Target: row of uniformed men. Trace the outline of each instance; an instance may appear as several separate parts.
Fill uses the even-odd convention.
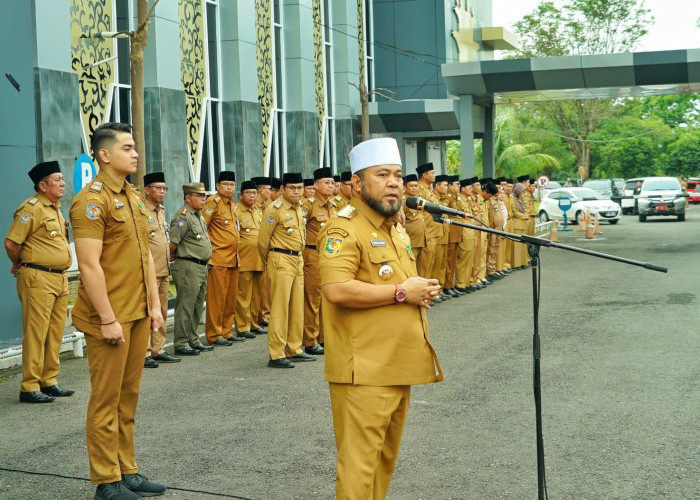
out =
[[[404,204],[405,223],[417,261],[418,272],[420,276],[438,279],[442,289],[440,298],[432,304],[478,290],[507,275],[514,269],[524,269],[530,263],[526,245],[494,234],[435,221],[431,213],[409,208]],[[464,212],[469,220],[461,220],[470,224],[518,234],[534,235],[536,213],[532,194],[535,188],[534,180],[525,175],[518,177],[516,183],[501,177],[497,179],[472,177],[460,180],[458,176],[436,175],[431,162],[417,167],[417,174],[404,176],[405,196],[418,196],[430,202]]]

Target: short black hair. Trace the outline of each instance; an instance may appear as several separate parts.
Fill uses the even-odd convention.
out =
[[[91,149],[93,154],[93,158],[97,161],[98,157],[98,153],[105,143],[116,141],[116,133],[119,132],[131,133],[132,129],[131,125],[117,122],[107,122],[98,126],[93,133],[91,139]]]

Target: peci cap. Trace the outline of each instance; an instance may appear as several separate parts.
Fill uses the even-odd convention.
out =
[[[152,172],[145,175],[143,179],[145,187],[153,183],[160,182],[165,183],[165,177],[163,172]]]
[[[440,174],[442,175],[437,175],[434,182],[436,183],[447,182],[449,181],[449,177],[448,175]]]
[[[249,190],[254,189],[252,190],[257,190],[257,186],[255,182],[251,180],[247,180],[247,181],[242,182],[240,186],[240,191],[241,193],[245,191],[245,190]]]
[[[282,185],[282,180],[278,178],[274,177],[270,177],[270,185],[271,189],[274,189],[279,190]]]
[[[435,169],[432,163],[433,162],[429,162],[421,165],[416,168],[417,175],[420,177],[421,176],[426,172],[428,172]]]
[[[235,172],[231,171],[221,171],[218,176],[217,183],[219,182],[226,181],[231,181],[235,182],[236,178],[235,177]]]
[[[324,168],[319,168],[313,171],[313,179],[314,181],[326,178],[333,178],[333,175],[331,169],[326,167],[322,167]]]
[[[189,183],[183,184],[183,192],[185,195],[192,194],[206,194],[205,187],[203,183],[195,182],[193,183]]]
[[[304,187],[314,186],[314,179],[310,178],[305,178],[304,180],[303,178],[303,183]]]
[[[417,182],[418,180],[418,176],[415,174],[408,174],[403,177],[404,184],[405,184],[409,182]]]
[[[448,178],[448,183],[452,184],[452,183],[460,181],[459,180],[459,176],[457,175],[449,175]]]
[[[467,178],[460,180],[460,187],[467,187],[472,185],[473,183],[473,182],[472,178]]]
[[[58,161],[48,161],[37,164],[27,173],[34,184],[38,184],[41,180],[50,175],[54,173],[61,173],[60,166]]]
[[[266,186],[270,186],[271,184],[271,179],[268,177],[252,177],[254,178],[249,179],[259,187]]]
[[[335,174],[337,175],[333,175],[333,181],[337,183],[341,181],[340,176],[339,174]]]
[[[358,144],[350,151],[349,155],[352,175],[361,170],[379,165],[402,165],[397,143],[395,139],[390,137],[380,138],[367,140]]]
[[[282,178],[281,185],[283,186],[287,184],[297,184],[305,182],[301,173],[287,172],[289,173],[284,173]]]
[[[499,190],[498,189],[495,184],[494,184],[490,182],[486,184],[485,189],[485,190],[488,194],[493,195],[497,194]]]
[[[522,175],[517,177],[517,181],[522,183],[523,182],[529,179],[529,175],[525,174],[527,175]]]
[[[350,181],[352,176],[352,172],[350,171],[343,171],[340,175],[340,182],[346,182]]]

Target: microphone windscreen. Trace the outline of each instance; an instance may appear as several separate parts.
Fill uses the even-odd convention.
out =
[[[418,204],[418,200],[417,197],[410,196],[406,198],[406,206],[412,209],[417,209]]]

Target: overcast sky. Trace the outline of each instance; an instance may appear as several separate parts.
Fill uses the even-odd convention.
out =
[[[655,19],[654,24],[649,27],[649,33],[641,40],[637,51],[646,51],[700,48],[700,30],[695,25],[700,15],[700,0],[645,0],[644,5],[651,10]],[[493,0],[493,26],[504,26],[514,33],[513,24],[525,15],[533,11],[541,0]],[[561,5],[561,0],[555,0],[556,5]]]

